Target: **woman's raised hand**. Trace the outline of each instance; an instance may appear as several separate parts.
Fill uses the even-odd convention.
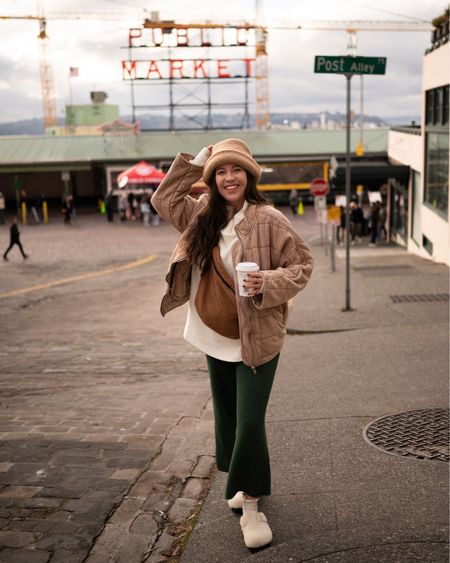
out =
[[[204,166],[211,154],[212,145],[210,145],[210,146],[202,148],[198,154],[196,156],[191,162],[191,164],[194,164],[198,166]]]

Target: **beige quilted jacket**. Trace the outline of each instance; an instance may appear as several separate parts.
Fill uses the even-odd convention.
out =
[[[232,250],[234,264],[245,260],[258,263],[264,278],[262,293],[252,298],[240,297],[236,289],[237,304],[243,361],[256,372],[256,367],[271,360],[280,352],[286,331],[288,301],[307,285],[313,269],[313,258],[306,244],[296,233],[284,215],[269,205],[248,204],[244,219],[235,227],[239,244],[235,244]],[[161,315],[189,301],[191,267],[187,259],[185,235],[189,226],[206,205],[209,195],[203,195],[197,200],[189,195],[192,184],[201,178],[203,168],[189,163],[194,157],[180,152],[174,161],[167,175],[152,197],[152,203],[162,218],[180,231],[181,236],[173,252],[166,280],[167,286],[161,305]]]

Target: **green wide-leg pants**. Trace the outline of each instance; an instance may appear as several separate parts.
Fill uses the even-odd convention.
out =
[[[256,374],[242,362],[226,362],[207,355],[207,362],[210,376],[215,422],[216,458],[218,470],[229,473],[225,495],[228,500],[239,491],[243,491],[251,496],[257,497],[271,494],[270,462],[265,429],[265,414],[279,358],[278,355],[270,361],[257,367]]]

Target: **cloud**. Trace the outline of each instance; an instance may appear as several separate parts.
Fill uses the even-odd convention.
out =
[[[127,51],[120,48],[127,44],[129,21],[96,21],[88,19],[90,13],[130,13],[137,23],[157,5],[141,0],[46,0],[45,5],[48,14],[59,12],[85,14],[86,18],[80,21],[48,20],[49,58],[53,71],[59,116],[69,98],[69,66],[80,67],[80,77],[71,81],[73,98],[76,103],[89,103],[89,91],[95,89],[105,90],[109,94],[108,103],[119,103],[121,114],[130,113],[130,88],[121,78],[121,58],[127,58]],[[347,39],[345,31],[278,31],[272,28],[269,32],[268,52],[270,105],[272,111],[294,110],[309,111],[342,110],[345,105],[345,80],[340,76],[315,75],[313,71],[314,56],[320,54],[345,54]],[[421,70],[423,54],[430,41],[428,33],[365,32],[358,34],[358,54],[362,56],[384,56],[388,58],[386,76],[364,79],[365,109],[368,114],[392,115],[396,112],[415,114],[420,111]],[[38,24],[34,21],[5,20],[0,23],[2,42],[0,46],[0,121],[10,121],[13,114],[17,118],[40,117],[42,112],[37,32]],[[283,22],[294,26],[306,19],[400,19],[395,16],[370,9],[368,0],[262,0],[267,25]],[[227,0],[225,8],[215,3],[205,8],[203,0],[191,0],[188,5],[181,0],[172,0],[160,13],[161,18],[187,21],[239,19],[253,20],[255,13],[255,0]],[[376,10],[394,11],[406,17],[431,19],[443,11],[442,0],[377,0]],[[34,13],[34,0],[14,0],[14,13]],[[139,97],[150,101],[164,99],[165,93],[138,86]],[[352,79],[353,105],[359,104],[359,79]],[[135,57],[147,56],[139,50]]]

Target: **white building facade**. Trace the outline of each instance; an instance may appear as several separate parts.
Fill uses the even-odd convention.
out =
[[[408,188],[405,195],[409,200],[406,206],[398,206],[407,210],[405,221],[404,239],[397,241],[406,244],[408,251],[432,260],[450,265],[450,227],[449,182],[450,178],[449,163],[449,109],[450,53],[449,27],[448,22],[435,34],[432,48],[428,50],[423,59],[422,90],[422,121],[420,127],[406,127],[394,128],[389,132],[388,149],[389,158],[409,166],[411,171]],[[395,223],[397,199],[402,197],[401,192],[397,193],[394,186],[390,186],[391,196],[391,216]]]

